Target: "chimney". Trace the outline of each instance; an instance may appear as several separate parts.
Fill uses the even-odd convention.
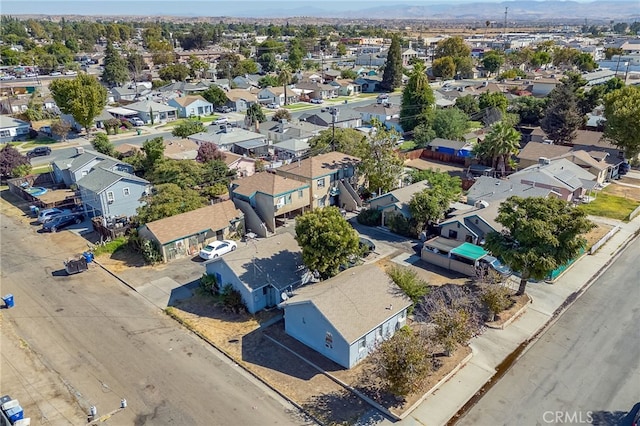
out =
[[[551,164],[551,160],[548,158],[544,157],[540,157],[539,156],[538,165],[542,166],[543,165],[547,165]]]
[[[85,152],[83,147],[76,147],[76,154],[79,155],[84,153]]]
[[[284,134],[284,130],[286,123],[287,125],[287,120],[285,119],[281,119],[280,121],[279,128],[280,132]]]

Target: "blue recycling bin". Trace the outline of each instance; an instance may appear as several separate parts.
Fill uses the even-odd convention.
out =
[[[6,308],[10,308],[14,307],[14,297],[12,294],[8,294],[3,297],[2,298],[5,304]]]
[[[87,263],[91,263],[92,262],[94,258],[94,254],[91,252],[85,252],[84,251],[83,256]]]
[[[22,407],[21,406],[18,406],[11,408],[6,411],[6,414],[9,420],[12,424],[19,420],[23,419],[24,417],[24,412]]]

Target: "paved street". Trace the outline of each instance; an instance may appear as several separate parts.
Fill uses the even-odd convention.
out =
[[[38,361],[56,375],[80,408],[77,412],[86,413],[93,404],[101,415],[119,407],[121,398],[127,398],[129,408],[116,414],[104,424],[121,425],[275,425],[304,424],[293,409],[276,395],[199,339],[183,329],[136,293],[130,290],[95,265],[88,272],[66,277],[62,272],[62,261],[86,248],[83,241],[64,233],[39,235],[19,218],[2,216],[1,265],[2,294],[14,293],[16,307],[2,311],[2,322],[10,325],[22,345],[37,354]],[[9,352],[2,350],[1,391],[22,400],[37,424],[83,424],[86,418],[57,417],[57,421],[50,422],[45,415],[47,401],[38,397],[44,394],[32,383],[23,381],[15,364],[22,360],[10,358],[16,351]]]
[[[621,256],[560,318],[522,357],[505,375],[457,424],[462,425],[531,425],[564,424],[631,425],[631,417],[640,407],[640,311],[638,304],[640,293],[640,240],[636,239]]]

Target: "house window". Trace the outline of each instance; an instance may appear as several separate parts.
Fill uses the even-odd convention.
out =
[[[127,188],[123,188],[123,194],[125,197],[130,195],[130,190],[127,186]]]
[[[107,194],[107,201],[111,203],[112,202],[115,200],[114,193],[112,191],[108,191]]]
[[[0,137],[9,137],[10,135],[10,131],[8,130],[0,130]]]
[[[317,186],[318,188],[322,188],[325,187],[325,179],[323,178],[317,180]]]
[[[304,191],[302,190],[298,190],[298,198],[301,199],[304,197]]]
[[[362,338],[358,343],[358,351],[361,352],[365,350],[366,348],[366,342],[365,338]]]
[[[453,239],[457,239],[457,231],[453,230],[449,230],[448,234],[448,238]]]
[[[326,332],[325,339],[325,346],[329,348],[333,348],[333,337],[331,332]]]

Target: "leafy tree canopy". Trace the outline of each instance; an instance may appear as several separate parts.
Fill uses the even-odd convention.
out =
[[[341,152],[353,156],[360,157],[364,152],[364,147],[367,142],[366,137],[361,132],[351,128],[335,128],[335,137],[334,139],[332,129],[321,131],[319,135],[315,136],[309,140],[309,145],[313,152],[322,153],[331,151],[333,146],[335,151]]]
[[[172,135],[176,137],[186,138],[191,135],[207,131],[202,122],[194,120],[186,120],[173,128]]]
[[[116,152],[115,153],[115,148],[113,144],[109,139],[107,135],[103,133],[97,133],[91,143],[92,147],[98,152],[109,156],[114,157]]]
[[[228,101],[226,93],[223,89],[216,85],[210,85],[203,93],[202,91],[202,96],[216,107],[225,105]]]
[[[95,117],[99,115],[106,104],[107,90],[100,84],[96,78],[87,74],[79,74],[75,79],[57,79],[51,82],[49,88],[53,98],[62,112],[72,115],[75,120],[89,132]]]
[[[382,90],[390,92],[401,86],[403,70],[402,65],[402,55],[399,37],[395,34],[392,38],[391,44],[386,59],[381,85]]]
[[[197,209],[206,205],[206,199],[200,196],[197,191],[189,188],[184,188],[172,183],[156,185],[152,194],[144,197],[145,204],[137,209],[138,218],[139,222],[144,224]]]
[[[218,149],[218,147],[215,143],[209,142],[202,142],[199,146],[197,154],[196,159],[199,163],[207,163],[210,161],[219,160],[223,160],[225,157],[224,153]]]
[[[575,138],[577,130],[581,127],[585,120],[583,115],[578,106],[578,98],[572,84],[568,82],[564,82],[554,88],[548,97],[548,101],[544,116],[540,122],[541,127],[550,139],[557,143],[564,144],[569,143]]]
[[[604,101],[605,109],[604,114],[607,120],[605,126],[604,136],[608,139],[615,145],[623,149],[627,158],[632,159],[637,157],[640,152],[640,88],[633,86],[629,86],[613,91],[604,97]]]
[[[185,81],[188,76],[189,76],[191,71],[187,65],[183,64],[172,64],[164,67],[159,71],[159,75],[162,80],[171,81],[169,80],[180,81]]]
[[[452,140],[462,140],[469,126],[468,116],[464,112],[459,109],[454,107],[455,108],[437,109],[435,112],[433,120],[432,127],[435,133],[436,137]]]
[[[296,218],[295,232],[298,243],[302,249],[303,263],[312,271],[317,271],[324,280],[338,274],[340,265],[346,264],[351,257],[359,254],[359,236],[352,226],[345,220],[337,207],[332,206],[310,211]]]
[[[0,151],[0,177],[7,178],[14,177],[14,171],[21,166],[30,166],[30,162],[28,158],[20,153],[12,144],[5,144],[3,148]]]
[[[402,101],[400,113],[400,122],[405,132],[411,132],[416,127],[421,124],[425,124],[430,126],[431,119],[435,106],[435,97],[431,88],[426,74],[424,65],[420,64],[416,64],[407,84],[403,90]]]
[[[493,254],[501,259],[513,270],[519,272],[521,277],[518,295],[524,294],[527,282],[531,278],[542,280],[555,269],[575,258],[586,243],[583,235],[595,226],[587,218],[585,212],[571,206],[568,202],[554,197],[533,197],[523,198],[514,196],[509,198],[500,205],[496,221],[505,227],[501,233],[496,232],[486,235],[486,248]]]

